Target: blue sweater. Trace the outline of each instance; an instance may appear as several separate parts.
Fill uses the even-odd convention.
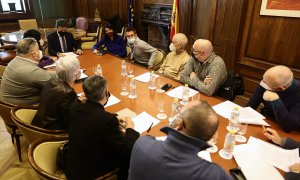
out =
[[[268,102],[263,100],[263,95],[266,90],[261,86],[258,86],[255,92],[249,101],[247,105],[255,110],[262,101],[264,105],[264,109],[261,113],[268,117],[276,120],[281,126],[285,132],[289,132],[295,130],[300,130],[300,85],[299,81],[294,79],[291,86],[284,91],[282,92],[276,92],[280,98],[276,100]]]
[[[117,56],[124,58],[126,55],[127,54],[126,49],[126,45],[125,41],[121,36],[117,35],[113,40],[110,39],[106,37],[106,36],[101,39],[98,43],[93,46],[92,50],[93,50],[100,48],[104,44],[108,51],[109,52]]]

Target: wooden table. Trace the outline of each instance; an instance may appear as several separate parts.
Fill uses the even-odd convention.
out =
[[[121,102],[115,105],[106,108],[107,111],[112,112],[116,112],[126,108],[128,108],[138,114],[144,111],[155,117],[158,111],[157,108],[158,96],[155,90],[148,89],[149,83],[144,83],[137,81],[137,93],[138,97],[135,99],[130,99],[126,96],[120,96],[121,88],[121,59],[108,54],[101,56],[97,56],[91,53],[91,51],[84,51],[84,54],[79,57],[81,64],[81,68],[87,69],[86,73],[89,75],[93,74],[92,70],[97,64],[101,64],[103,71],[103,76],[109,83],[108,87],[110,92],[121,100]],[[228,120],[219,115],[219,123],[217,143],[218,148],[222,149],[223,147],[225,136],[227,132],[226,127],[228,124]],[[212,153],[211,155],[212,161],[218,164],[228,171],[232,168],[237,167],[237,165],[234,159],[230,160],[226,160],[220,157],[218,153]],[[269,140],[263,135],[263,130],[261,126],[249,125],[246,135],[247,139],[251,136],[267,141]],[[289,137],[300,141],[300,137],[298,132],[285,133],[280,128],[278,124],[266,119],[273,129],[277,130],[280,135],[284,137]],[[168,120],[164,120],[152,128],[149,134],[155,136],[165,136],[159,129],[169,124]],[[206,101],[212,106],[222,102],[221,98],[211,97],[201,94],[201,99]],[[173,99],[165,94],[164,100],[165,100],[167,116],[169,116],[171,111],[171,104]],[[133,65],[133,74],[136,76],[140,75],[148,71],[148,70],[137,65]],[[180,83],[165,77],[161,77],[165,83],[169,83],[176,87],[183,84]],[[78,92],[82,92],[81,84],[76,84],[74,89]],[[147,133],[143,133],[144,136]]]
[[[10,43],[15,44],[23,38],[23,35],[26,30],[21,30],[23,31],[19,31],[8,33],[2,36],[1,39],[6,43]],[[85,36],[86,35],[86,31],[79,29],[72,28],[68,28],[67,31],[72,33],[75,39],[80,39],[80,38]],[[56,29],[54,28],[44,28],[46,29],[41,29],[37,30],[41,33],[42,37],[42,38],[46,43],[47,41],[47,35],[48,35],[56,31]]]

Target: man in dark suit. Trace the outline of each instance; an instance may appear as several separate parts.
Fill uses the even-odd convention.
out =
[[[119,167],[119,179],[127,179],[127,176],[131,151],[136,139],[139,137],[139,133],[132,129],[134,125],[131,119],[122,119],[111,113],[105,111],[104,106],[107,102],[109,97],[109,93],[107,89],[107,81],[100,76],[93,76],[86,79],[83,83],[83,90],[87,99],[85,103],[76,102],[75,104],[71,106],[69,116],[69,150],[67,158],[66,173],[67,177],[72,180],[76,179],[80,180],[83,179],[87,180],[91,179],[95,179]]]
[[[75,50],[76,50],[76,54],[80,55],[84,53],[83,52],[78,45],[75,40],[72,33],[68,32],[66,32],[67,28],[67,22],[63,19],[59,19],[56,21],[56,25],[57,31],[52,33],[47,37],[48,41],[48,51],[51,56],[57,56],[59,57],[64,56],[63,52],[72,52]]]

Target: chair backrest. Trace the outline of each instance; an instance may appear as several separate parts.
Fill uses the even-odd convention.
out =
[[[19,25],[21,30],[36,29],[38,29],[38,27],[36,19],[26,19],[22,20],[19,20]]]
[[[0,64],[6,66],[11,60],[15,58],[16,55],[16,51],[9,50],[7,51],[0,52]]]
[[[17,125],[25,138],[26,138],[30,145],[31,144],[36,140],[50,137],[54,137],[67,136],[67,130],[51,130],[45,129],[32,125],[31,124],[31,120],[32,121],[37,111],[37,107],[24,107],[16,106],[18,107],[14,107],[11,111],[11,115],[13,120]]]
[[[165,54],[163,50],[159,49],[158,50],[157,56],[154,62],[153,63],[153,68],[154,70],[158,70],[162,64],[165,58]]]
[[[34,170],[38,173],[41,178],[45,179],[58,180],[62,180],[66,179],[65,175],[61,171],[57,171],[56,161],[58,148],[67,141],[67,137],[61,137],[59,138],[53,138],[41,139],[33,142],[30,146],[28,152],[28,157],[30,165],[32,166]]]
[[[88,28],[88,19],[84,17],[78,17],[76,20],[76,28],[79,29],[86,31]]]
[[[122,27],[121,36],[122,36],[125,41],[126,39],[126,31],[128,27],[128,25],[126,25]]]
[[[103,37],[104,33],[103,32],[104,28],[103,30],[103,25],[102,24],[98,26],[97,30],[96,34],[97,32],[96,40],[96,44],[99,40],[100,42],[100,39]]]
[[[4,122],[7,128],[10,127],[8,128],[13,128],[17,129],[18,128],[17,126],[12,119],[11,115],[11,111],[15,106],[11,104],[10,104],[0,101],[0,115]]]

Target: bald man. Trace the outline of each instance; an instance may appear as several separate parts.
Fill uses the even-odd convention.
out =
[[[178,80],[180,79],[180,74],[183,70],[185,65],[189,59],[189,55],[186,51],[186,46],[188,42],[188,40],[185,34],[181,33],[178,33],[173,36],[172,42],[169,47],[171,52],[168,54],[163,63],[160,67],[159,72],[160,73],[165,75],[171,78]]]
[[[165,179],[187,180],[206,179],[223,180],[232,179],[221,167],[214,163],[209,162],[197,156],[199,151],[204,150],[210,146],[206,142],[212,138],[218,127],[218,119],[216,114],[209,104],[205,101],[192,101],[181,109],[171,126],[174,128],[168,127],[161,128],[161,131],[167,134],[167,139],[164,141],[160,141],[151,136],[145,136],[138,139],[135,144],[132,150],[129,173],[129,180],[142,180]]]
[[[194,42],[192,50],[192,56],[188,62],[185,66],[183,71],[180,77],[180,81],[184,83],[194,87],[204,94],[210,96],[214,94],[222,84],[226,81],[227,73],[225,64],[222,58],[216,55],[213,51],[213,46],[209,40],[199,39]]]
[[[267,70],[263,75],[263,79],[250,99],[247,105],[255,109],[258,107],[261,102],[264,104],[264,108],[262,111],[263,114],[268,117],[276,120],[280,124],[284,131],[289,132],[295,130],[300,130],[300,84],[298,80],[294,79],[292,71],[288,67],[279,65],[281,66],[275,66]]]

